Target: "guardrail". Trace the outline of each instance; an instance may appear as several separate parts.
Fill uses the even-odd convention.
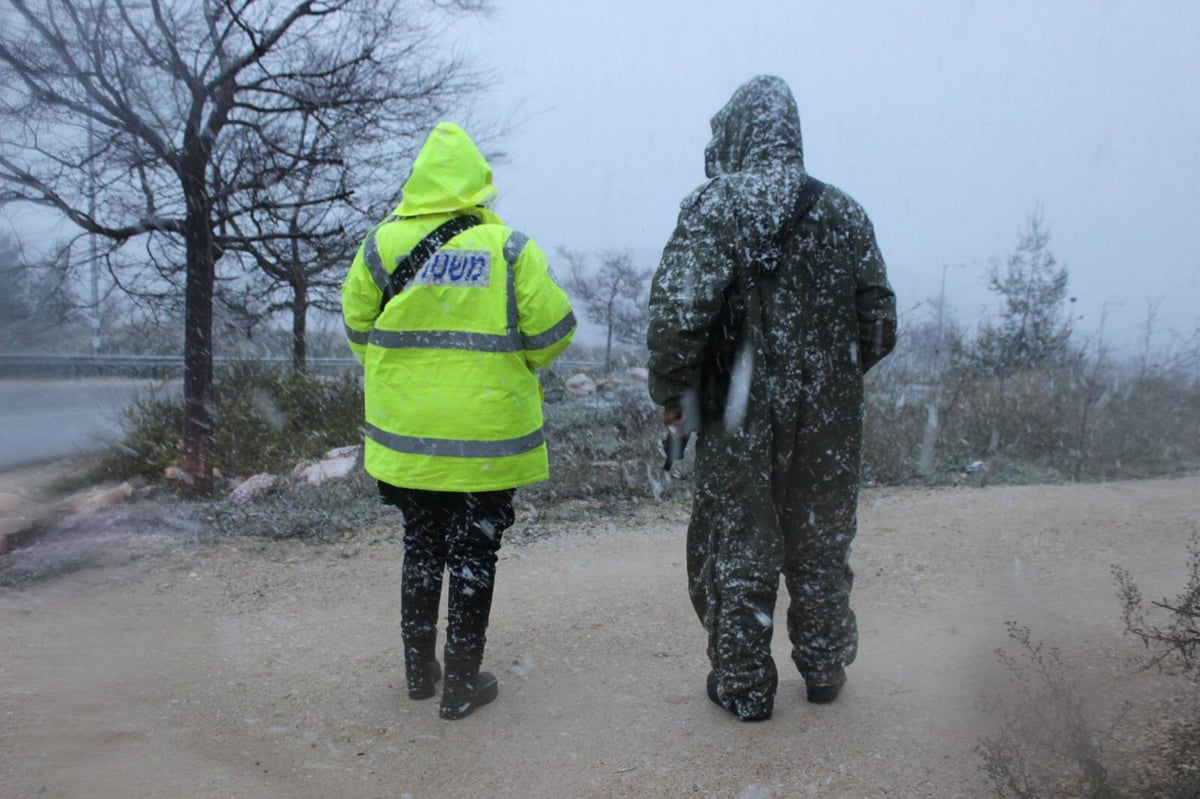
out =
[[[28,354],[0,354],[0,379],[31,378],[68,379],[86,377],[131,377],[149,379],[168,379],[182,377],[184,365],[181,356],[122,355]],[[336,373],[359,368],[354,358],[341,358],[308,358],[305,363],[311,373]],[[251,360],[259,363],[291,365],[291,358],[250,358],[214,357],[214,369],[219,369],[229,364]]]
[[[146,379],[163,379],[180,378],[183,374],[183,358],[175,356],[129,355],[31,354],[0,354],[0,379],[72,379],[86,377],[130,377]],[[335,374],[360,368],[352,357],[311,357],[305,360],[308,371],[315,374]],[[249,358],[245,357],[214,357],[214,370],[230,364],[247,361],[285,366],[291,365],[291,359],[282,357]],[[556,370],[599,370],[603,365],[595,361],[574,360],[560,360],[553,365]]]

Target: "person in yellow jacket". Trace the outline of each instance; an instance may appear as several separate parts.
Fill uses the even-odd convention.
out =
[[[415,159],[398,207],[364,239],[342,286],[343,317],[350,347],[365,371],[365,470],[378,481],[382,499],[403,513],[402,626],[408,694],[414,700],[432,697],[442,672],[436,658],[437,618],[444,570],[450,575],[444,660],[446,671],[439,712],[444,719],[458,719],[494,699],[499,691],[494,674],[480,672],[501,535],[514,522],[513,489],[549,478],[537,368],[547,368],[569,345],[577,324],[568,298],[550,274],[546,256],[532,240],[505,225],[489,207],[497,194],[488,162],[462,127],[444,121],[434,128]]]

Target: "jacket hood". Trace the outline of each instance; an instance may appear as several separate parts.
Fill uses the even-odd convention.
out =
[[[706,174],[711,178],[730,173],[771,168],[781,162],[792,162],[803,166],[802,139],[797,105],[786,82],[775,76],[757,76],[739,87],[729,101],[711,120],[713,138],[706,149]]]
[[[806,179],[799,117],[796,102],[786,82],[775,76],[757,76],[739,87],[728,102],[711,120],[713,136],[705,151],[706,174],[732,201],[745,260],[756,262],[766,271],[774,270],[779,258],[779,237],[790,225],[801,186]]]
[[[493,173],[491,167],[470,137],[460,126],[449,122],[441,122],[430,133],[413,163],[411,172],[403,187],[402,199],[394,213],[405,217],[457,211],[490,204],[499,192],[492,184]]]

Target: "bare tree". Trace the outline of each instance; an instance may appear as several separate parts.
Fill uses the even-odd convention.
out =
[[[0,285],[4,286],[0,293],[0,349],[11,350],[24,344],[29,338],[24,334],[28,327],[37,317],[37,298],[35,294],[35,287],[30,279],[30,269],[24,258],[22,248],[6,234],[0,234]]]
[[[586,255],[560,247],[557,254],[569,265],[567,288],[582,303],[589,320],[603,327],[606,333],[605,373],[611,370],[613,343],[639,344],[644,342],[648,318],[648,300],[646,292],[653,271],[635,266],[631,254],[620,252],[612,252],[602,255],[599,269],[589,274]]]
[[[28,278],[28,267],[24,264],[21,250],[17,244],[6,235],[0,233],[0,279],[4,286],[4,291],[0,291],[0,328],[23,323],[29,320],[34,314],[32,293]]]
[[[334,132],[305,124],[295,134],[295,140],[311,154],[311,163],[286,171],[279,181],[259,190],[269,196],[257,199],[245,214],[231,218],[227,235],[229,254],[244,267],[244,279],[218,294],[218,300],[241,317],[250,328],[283,312],[291,316],[291,347],[293,366],[298,372],[305,369],[307,354],[307,324],[310,307],[331,312],[338,308],[337,288],[358,243],[369,213],[353,206],[350,180],[353,169],[343,156],[337,141],[327,146],[323,140],[334,138]],[[324,147],[327,155],[318,158],[315,152]]]
[[[51,348],[60,348],[73,332],[82,332],[81,321],[73,310],[63,286],[52,279],[53,275],[44,263],[30,260],[27,250],[19,240],[4,233],[0,233],[0,351],[44,351]]]
[[[223,254],[296,239],[293,231],[265,224],[267,219],[302,227],[312,219],[293,212],[347,200],[352,187],[334,178],[315,182],[310,194],[287,197],[280,189],[296,174],[332,172],[346,164],[346,148],[322,143],[353,139],[357,158],[389,159],[392,145],[418,136],[429,118],[478,86],[479,78],[457,56],[441,57],[431,13],[484,11],[483,0],[376,3],[370,0],[45,0],[35,6],[27,0],[6,0],[0,35],[0,201],[22,201],[52,208],[84,232],[108,242],[99,256],[124,290],[147,299],[184,301],[184,390],[183,465],[202,494],[211,489],[213,424],[211,412],[213,300],[225,280],[235,287],[239,276],[217,273]],[[340,136],[297,136],[302,131],[354,131]],[[129,244],[144,242],[136,259]]]
[[[281,147],[251,156],[271,178],[258,185],[244,213],[231,215],[222,239],[228,253],[241,264],[244,279],[218,291],[217,299],[252,328],[279,315],[290,317],[293,368],[305,369],[309,309],[335,313],[340,307],[339,287],[344,273],[370,226],[395,204],[407,169],[429,129],[454,106],[464,105],[487,84],[487,77],[460,60],[446,62],[440,75],[419,71],[406,78],[405,121],[402,127],[392,123],[384,108],[367,117],[360,108],[355,117],[338,123],[307,113],[294,119]],[[471,125],[475,139],[483,145],[503,134],[507,127],[489,121]],[[450,6],[459,11],[484,11],[479,3],[455,3]],[[274,165],[276,151],[288,154],[288,163]]]

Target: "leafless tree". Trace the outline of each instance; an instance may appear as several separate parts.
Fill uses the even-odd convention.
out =
[[[0,293],[0,349],[10,351],[27,340],[23,332],[37,317],[36,307],[37,302],[30,279],[30,271],[19,245],[7,235],[0,234],[0,284],[4,285]]]
[[[231,214],[222,239],[228,255],[242,267],[242,279],[218,288],[217,300],[251,327],[281,315],[290,317],[292,359],[297,371],[306,367],[308,311],[336,312],[340,305],[338,288],[358,246],[370,227],[395,205],[408,167],[429,129],[445,114],[450,103],[464,104],[486,84],[487,76],[458,61],[444,68],[459,75],[454,83],[440,82],[444,96],[431,93],[428,78],[412,82],[404,103],[411,118],[400,130],[379,110],[373,118],[361,113],[336,125],[307,112],[295,118],[282,147],[250,156],[274,178],[261,182],[242,214]],[[504,124],[488,121],[470,125],[476,141],[486,147],[507,130]],[[272,166],[275,151],[287,153],[291,162]],[[479,9],[478,4],[454,4],[461,10]],[[388,131],[386,137],[377,137],[376,130]],[[503,157],[492,150],[490,157]]]
[[[370,216],[369,209],[357,209],[351,198],[353,165],[343,158],[335,140],[324,159],[314,157],[311,163],[285,172],[279,181],[261,189],[261,196],[242,214],[231,218],[227,232],[229,256],[244,268],[242,279],[218,292],[218,301],[244,319],[249,328],[284,312],[291,316],[291,347],[294,369],[304,371],[306,362],[308,310],[335,311],[338,306],[337,289]],[[313,156],[335,133],[305,124],[293,136]]]
[[[249,254],[297,239],[296,228],[322,224],[321,207],[348,200],[355,186],[336,176],[354,158],[383,164],[427,127],[428,121],[477,88],[481,79],[458,54],[438,49],[437,24],[444,13],[485,11],[485,0],[391,0],[42,0],[4,0],[0,21],[0,201],[23,201],[54,209],[86,235],[106,241],[101,257],[115,280],[133,296],[183,303],[185,359],[183,465],[203,494],[211,488],[213,423],[211,414],[213,297],[245,277],[220,262],[227,251]],[[309,192],[288,193],[297,176],[315,175]]]
[[[63,340],[83,331],[82,320],[75,314],[62,286],[50,278],[54,277],[43,263],[31,262],[23,245],[16,237],[0,232],[0,351],[43,351],[60,348]]]
[[[560,247],[558,254],[567,264],[569,269],[567,287],[575,299],[581,302],[590,321],[603,327],[606,331],[605,364],[606,374],[611,368],[613,343],[640,344],[644,342],[648,316],[648,299],[645,293],[652,275],[652,270],[635,267],[631,254],[620,252],[602,254],[600,266],[594,273],[588,271],[586,255]]]
[[[33,314],[33,303],[30,296],[31,290],[27,279],[28,271],[24,263],[21,251],[17,244],[7,235],[0,234],[0,279],[6,289],[0,293],[0,326],[14,325],[27,321]]]

